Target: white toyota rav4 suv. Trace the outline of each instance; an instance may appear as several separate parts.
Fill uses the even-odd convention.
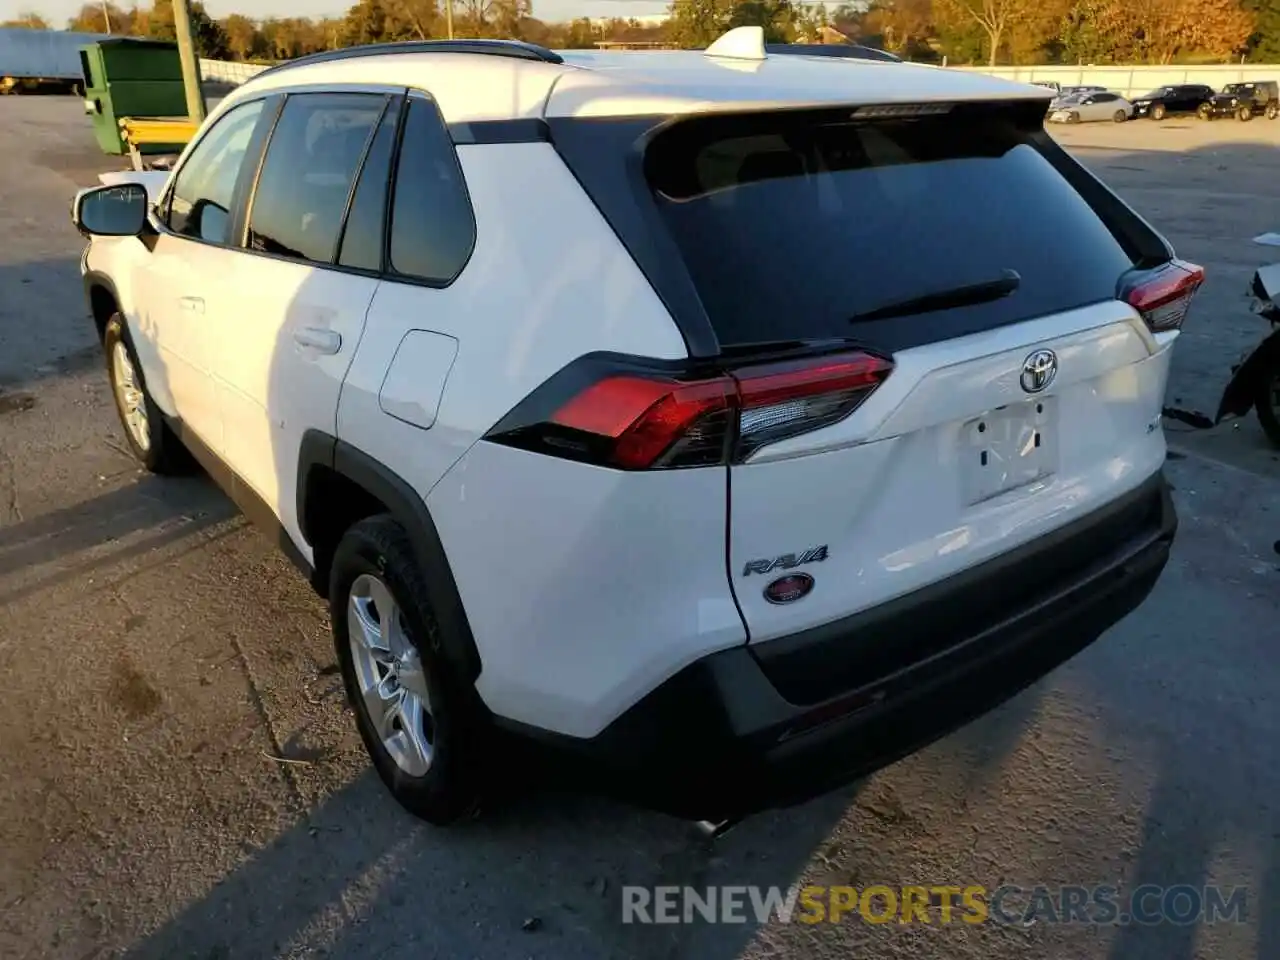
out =
[[[128,441],[148,469],[173,470],[189,448],[253,520],[264,523],[330,604],[337,655],[362,737],[383,780],[405,807],[438,824],[474,809],[500,755],[564,759],[604,788],[677,815],[717,822],[804,799],[882,767],[992,708],[1079,651],[1145,599],[1165,565],[1177,523],[1164,480],[1161,412],[1172,346],[1203,273],[1043,133],[1048,91],[966,72],[766,50],[758,28],[741,28],[702,52],[564,53],[503,41],[428,42],[333,51],[268,69],[221,101],[165,181],[97,187],[77,195],[73,219],[89,240],[84,279]]]

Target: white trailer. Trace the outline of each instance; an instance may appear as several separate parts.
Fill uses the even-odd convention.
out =
[[[8,93],[20,88],[45,83],[61,84],[69,87],[84,83],[80,51],[83,46],[108,38],[106,34],[12,28],[0,28],[0,93]]]

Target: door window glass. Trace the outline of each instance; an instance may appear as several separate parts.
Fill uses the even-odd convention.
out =
[[[269,142],[250,213],[248,243],[249,249],[315,263],[332,263],[352,187],[367,145],[385,107],[386,97],[372,94],[306,94],[289,96]]]
[[[264,102],[259,100],[236,107],[223,116],[200,141],[177,173],[169,201],[166,223],[173,232],[212,243],[227,243],[233,194],[253,132],[264,107]]]

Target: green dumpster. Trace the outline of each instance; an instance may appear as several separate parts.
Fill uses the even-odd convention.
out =
[[[187,112],[180,57],[177,45],[171,42],[121,37],[102,40],[81,48],[80,57],[85,89],[85,110],[91,119],[98,144],[107,155],[123,155],[129,150],[121,135],[119,120],[126,117],[143,118],[186,118]],[[150,154],[169,154],[179,152],[185,144],[144,144],[139,151]]]

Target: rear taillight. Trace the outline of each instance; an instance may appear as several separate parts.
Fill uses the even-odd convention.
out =
[[[1122,280],[1117,297],[1137,309],[1152,332],[1178,330],[1184,321],[1192,299],[1204,279],[1204,269],[1199,266],[1182,260],[1173,260],[1154,269],[1127,274]]]
[[[535,393],[525,414],[518,408],[488,434],[488,440],[622,469],[635,470],[706,466],[739,462],[763,446],[829,426],[850,415],[893,369],[890,360],[861,352],[732,369],[692,380],[637,370],[598,370],[583,383],[581,371],[565,370],[564,380],[576,384],[569,396],[551,405]]]

